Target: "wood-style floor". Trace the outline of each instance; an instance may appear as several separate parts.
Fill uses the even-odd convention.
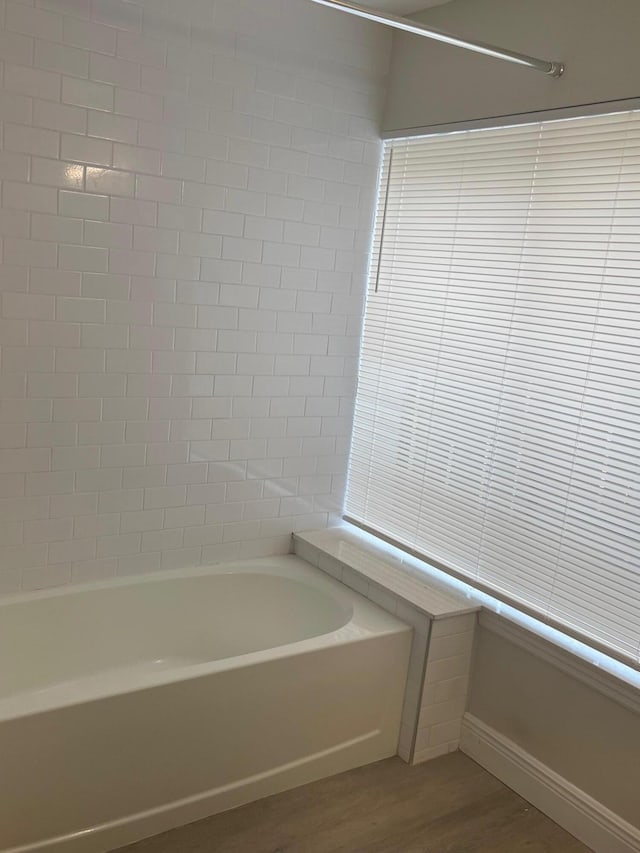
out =
[[[396,757],[292,790],[120,849],[119,853],[218,853],[589,853],[587,848],[464,755],[457,752],[416,767],[409,767]]]

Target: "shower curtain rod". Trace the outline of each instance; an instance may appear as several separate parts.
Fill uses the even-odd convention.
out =
[[[317,4],[332,8],[404,31],[503,60],[536,70],[554,78],[558,78],[564,73],[565,65],[561,62],[544,60],[524,54],[500,48],[483,42],[464,39],[442,31],[428,27],[410,19],[376,11],[357,4],[340,0],[311,0]]]

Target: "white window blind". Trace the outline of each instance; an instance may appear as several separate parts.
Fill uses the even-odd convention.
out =
[[[448,568],[638,668],[640,646],[640,112],[632,112],[457,133],[386,144],[362,349],[346,511],[348,518]]]

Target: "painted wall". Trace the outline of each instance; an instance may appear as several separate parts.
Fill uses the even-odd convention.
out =
[[[566,61],[568,71],[559,81],[530,71],[405,34],[395,34],[384,129],[389,132],[440,124],[640,96],[640,53],[636,45],[640,24],[640,5],[634,0],[454,0],[449,4],[414,16],[435,27],[542,57]],[[479,629],[469,711],[635,826],[640,826],[639,800],[640,776],[636,745],[640,742],[640,715],[538,656],[483,627]]]
[[[430,10],[414,17],[437,28],[543,58],[563,60],[567,66],[566,74],[557,81],[535,72],[415,36],[398,33],[394,36],[394,50],[384,128],[388,131],[625,98],[640,97],[640,53],[637,48],[637,36],[640,29],[640,5],[634,0],[454,0],[449,4]]]
[[[1,253],[0,378],[0,594],[121,574],[287,551],[291,530],[323,525],[342,505],[367,254],[379,156],[379,121],[390,43],[387,31],[300,0],[0,0]]]
[[[468,711],[513,741],[536,758],[635,826],[640,826],[640,809],[638,795],[640,788],[640,768],[637,745],[640,741],[640,715],[589,685],[559,669],[549,662],[481,626],[477,631],[476,651]]]

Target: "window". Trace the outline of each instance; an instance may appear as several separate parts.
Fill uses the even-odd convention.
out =
[[[640,648],[640,111],[392,141],[386,145],[365,322],[346,509],[347,518],[413,551],[638,668]]]

